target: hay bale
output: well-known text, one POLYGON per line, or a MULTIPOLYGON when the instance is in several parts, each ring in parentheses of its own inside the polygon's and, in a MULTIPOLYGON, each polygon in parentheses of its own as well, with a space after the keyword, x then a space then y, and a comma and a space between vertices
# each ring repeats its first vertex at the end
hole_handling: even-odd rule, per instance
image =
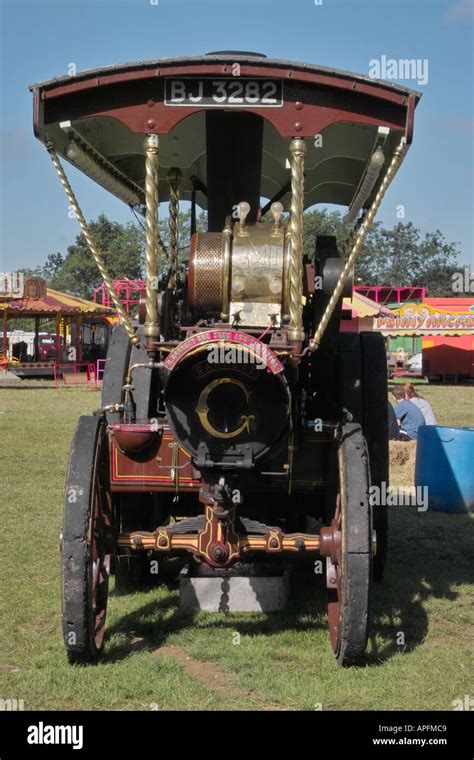
POLYGON ((389 441, 389 460, 390 484, 396 486, 406 486, 410 487, 414 485, 415 466, 416 458, 416 441, 411 441, 407 442, 401 441, 389 441))

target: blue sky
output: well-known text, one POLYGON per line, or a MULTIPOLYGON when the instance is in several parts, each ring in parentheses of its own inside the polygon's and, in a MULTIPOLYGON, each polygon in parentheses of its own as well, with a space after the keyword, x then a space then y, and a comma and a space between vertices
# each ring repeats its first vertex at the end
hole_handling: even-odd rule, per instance
MULTIPOLYGON (((295 0, 157 0, 97 0, 1 0, 1 56, 0 271, 42 264, 49 252, 64 251, 78 233, 77 222, 67 217, 65 197, 45 149, 33 138, 31 97, 27 85, 67 73, 68 64, 75 63, 78 70, 125 61, 203 53, 218 49, 254 50, 271 56, 298 60, 369 74, 369 60, 382 57, 428 59, 429 81, 423 87, 410 80, 401 83, 424 93, 416 114, 414 145, 386 197, 378 217, 389 227, 396 223, 396 207, 403 203, 407 219, 425 231, 440 229, 449 241, 459 241, 462 262, 474 269, 473 176, 473 0, 335 0, 295 0)), ((122 222, 133 219, 128 208, 68 166, 68 173, 87 218, 95 218, 101 211, 122 222)))

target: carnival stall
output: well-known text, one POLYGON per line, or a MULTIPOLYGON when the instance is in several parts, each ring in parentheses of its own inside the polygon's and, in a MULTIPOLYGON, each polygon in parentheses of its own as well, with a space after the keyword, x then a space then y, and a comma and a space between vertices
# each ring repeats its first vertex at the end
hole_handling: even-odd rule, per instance
POLYGON ((40 278, 27 278, 19 292, 0 295, 0 313, 2 321, 1 365, 22 378, 40 376, 61 377, 66 373, 79 373, 87 371, 88 366, 105 357, 113 321, 113 310, 85 299, 48 288, 46 281, 40 278))
POLYGON ((379 331, 386 337, 422 336, 422 374, 430 380, 465 380, 474 378, 474 297, 465 298, 425 298, 422 303, 409 303, 397 308, 391 309, 389 315, 380 315, 374 318, 374 330, 379 331))

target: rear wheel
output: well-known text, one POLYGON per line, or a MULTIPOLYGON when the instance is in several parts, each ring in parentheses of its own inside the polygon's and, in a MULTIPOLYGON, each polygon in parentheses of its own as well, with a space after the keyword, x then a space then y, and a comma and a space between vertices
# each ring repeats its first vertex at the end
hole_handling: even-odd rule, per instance
POLYGON ((361 660, 366 650, 369 629, 372 573, 371 540, 372 532, 369 493, 370 478, 366 443, 360 426, 355 424, 345 424, 340 434, 335 454, 337 458, 338 480, 337 494, 334 500, 332 518, 329 526, 321 529, 321 541, 326 555, 327 607, 330 639, 337 662, 344 666, 354 664, 361 660))
POLYGON ((82 416, 79 420, 71 446, 65 492, 62 538, 61 567, 62 585, 62 623, 64 640, 69 660, 74 663, 84 663, 96 659, 103 648, 108 595, 109 576, 111 556, 112 510, 110 491, 108 487, 108 448, 104 423, 97 417, 82 416))
MULTIPOLYGON (((120 403, 123 397, 123 387, 129 364, 131 349, 131 344, 129 335, 123 325, 117 325, 113 330, 107 354, 103 375, 101 405, 103 407, 120 403)), ((121 412, 109 411, 105 414, 109 425, 121 422, 121 412)))

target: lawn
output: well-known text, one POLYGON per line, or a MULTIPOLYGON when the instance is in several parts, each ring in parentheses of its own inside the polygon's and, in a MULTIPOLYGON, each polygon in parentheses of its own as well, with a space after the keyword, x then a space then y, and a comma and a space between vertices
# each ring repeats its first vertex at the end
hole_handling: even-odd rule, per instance
MULTIPOLYGON (((60 627, 59 542, 63 487, 68 447, 79 413, 89 413, 99 405, 99 392, 86 388, 52 388, 48 383, 32 382, 0 389, 1 580, 0 698, 23 699, 25 709, 124 709, 133 710, 248 709, 263 710, 408 709, 452 709, 452 701, 472 692, 473 674, 474 516, 419 512, 409 507, 390 508, 390 555, 385 582, 375 589, 373 629, 366 666, 344 670, 337 667, 327 640, 323 582, 306 567, 296 567, 292 575, 291 603, 285 615, 212 615, 201 612, 190 619, 177 612, 177 585, 171 574, 168 583, 149 591, 119 597, 112 592, 109 600, 108 633, 105 655, 96 666, 71 668, 65 660, 60 627)), ((432 403, 441 424, 474 425, 474 387, 423 386, 422 392, 432 403)))

